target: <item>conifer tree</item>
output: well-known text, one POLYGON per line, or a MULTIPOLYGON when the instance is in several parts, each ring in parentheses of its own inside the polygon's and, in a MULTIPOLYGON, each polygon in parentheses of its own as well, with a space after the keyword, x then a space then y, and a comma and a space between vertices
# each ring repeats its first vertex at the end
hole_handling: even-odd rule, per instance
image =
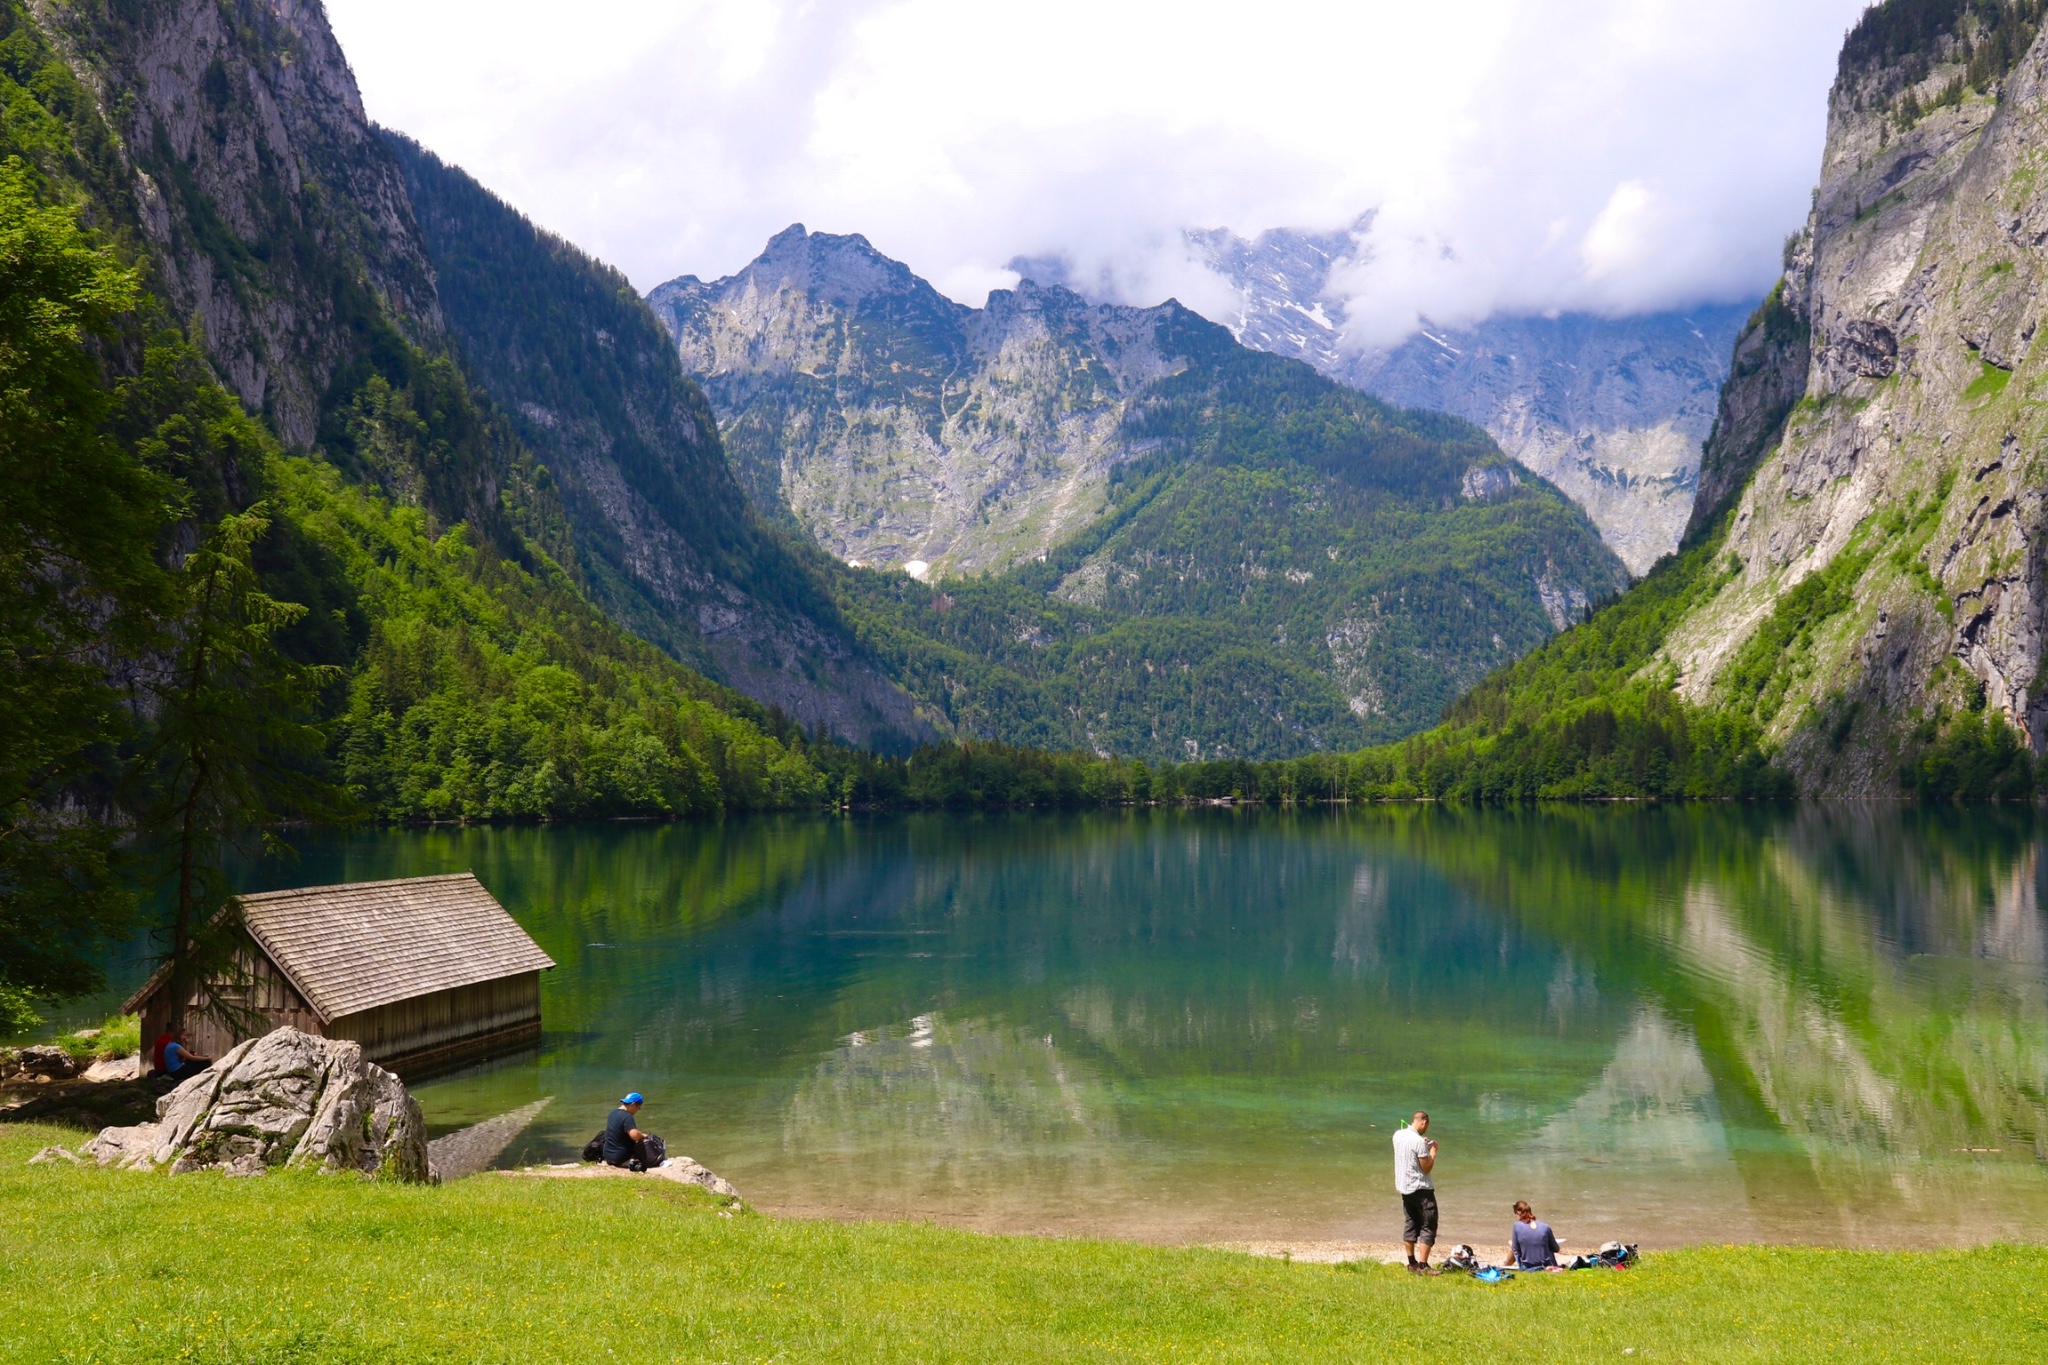
POLYGON ((286 853, 274 827, 290 817, 330 817, 342 814, 343 795, 317 773, 326 735, 311 719, 323 688, 338 670, 295 662, 278 649, 277 635, 305 615, 306 608, 266 594, 253 563, 255 548, 269 527, 268 508, 262 503, 220 519, 177 571, 180 612, 172 664, 152 682, 156 729, 137 772, 145 795, 138 803, 166 886, 167 918, 161 932, 164 959, 170 966, 171 1027, 182 1026, 188 1001, 197 998, 204 1012, 231 1024, 242 1022, 241 990, 247 971, 234 952, 239 918, 229 896, 223 863, 232 850, 286 853))

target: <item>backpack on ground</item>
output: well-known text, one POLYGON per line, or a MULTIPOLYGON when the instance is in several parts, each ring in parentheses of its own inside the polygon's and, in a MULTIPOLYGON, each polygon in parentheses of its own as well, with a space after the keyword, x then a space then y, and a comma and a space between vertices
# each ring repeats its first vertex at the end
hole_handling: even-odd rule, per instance
POLYGON ((1469 1273, 1476 1273, 1481 1267, 1476 1251, 1470 1245, 1460 1244, 1452 1249, 1442 1263, 1442 1270, 1469 1273))
POLYGON ((665 1140, 658 1136, 649 1134, 640 1141, 645 1165, 649 1170, 661 1166, 666 1160, 665 1140))
POLYGON ((586 1162, 597 1162, 602 1160, 605 1134, 601 1132, 582 1147, 581 1159, 586 1162))

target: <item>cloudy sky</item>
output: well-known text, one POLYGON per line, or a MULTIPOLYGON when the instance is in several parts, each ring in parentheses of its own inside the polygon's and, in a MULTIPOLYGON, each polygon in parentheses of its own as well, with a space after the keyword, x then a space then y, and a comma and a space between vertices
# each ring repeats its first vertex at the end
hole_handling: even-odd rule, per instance
POLYGON ((965 303, 1015 280, 1003 264, 1017 256, 1061 255, 1135 304, 1173 296, 1216 317, 1229 312, 1227 291, 1186 258, 1183 227, 1339 226, 1377 208, 1365 264, 1342 277, 1355 336, 1390 342, 1423 315, 1453 325, 1496 311, 1589 310, 1615 314, 1758 296, 1776 275, 1783 238, 1802 221, 1818 162, 1835 52, 1864 0, 1468 0, 1438 7, 1370 0, 1177 0, 679 0, 498 0, 488 8, 405 0, 327 0, 373 118, 417 137, 547 226, 625 270, 642 289, 684 272, 713 277, 739 268, 782 226, 860 233, 965 303))

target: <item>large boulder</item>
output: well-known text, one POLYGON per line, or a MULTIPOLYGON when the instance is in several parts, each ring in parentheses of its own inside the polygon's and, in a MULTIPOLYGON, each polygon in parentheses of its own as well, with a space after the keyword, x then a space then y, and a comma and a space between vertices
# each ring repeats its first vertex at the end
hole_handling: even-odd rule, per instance
POLYGON ((19 1069, 26 1074, 56 1079, 66 1079, 78 1074, 79 1065, 68 1051, 56 1045, 33 1045, 21 1049, 18 1058, 19 1069))
POLYGON ((287 1027, 238 1045, 200 1074, 189 1079, 157 1101, 157 1122, 103 1131, 85 1150, 102 1164, 134 1168, 167 1168, 173 1173, 220 1169, 230 1174, 259 1174, 274 1167, 293 1166, 418 1182, 429 1179, 424 1123, 420 1108, 395 1075, 364 1059, 359 1043, 325 1039, 287 1027))

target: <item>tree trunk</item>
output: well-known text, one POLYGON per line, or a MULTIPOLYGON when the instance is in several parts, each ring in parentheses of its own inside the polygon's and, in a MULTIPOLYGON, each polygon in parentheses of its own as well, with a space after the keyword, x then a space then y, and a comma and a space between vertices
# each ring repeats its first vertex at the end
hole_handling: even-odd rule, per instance
MULTIPOLYGON (((187 753, 192 782, 180 809, 178 882, 173 920, 168 1028, 173 1034, 184 1028, 187 1006, 194 990, 192 945, 199 908, 196 904, 199 892, 197 863, 202 805, 208 784, 208 768, 202 753, 187 753)), ((186 691, 187 717, 196 715, 198 700, 206 679, 212 614, 219 573, 209 573, 195 625, 194 651, 186 691)), ((195 750, 201 747, 195 736, 187 734, 186 743, 195 750)))

